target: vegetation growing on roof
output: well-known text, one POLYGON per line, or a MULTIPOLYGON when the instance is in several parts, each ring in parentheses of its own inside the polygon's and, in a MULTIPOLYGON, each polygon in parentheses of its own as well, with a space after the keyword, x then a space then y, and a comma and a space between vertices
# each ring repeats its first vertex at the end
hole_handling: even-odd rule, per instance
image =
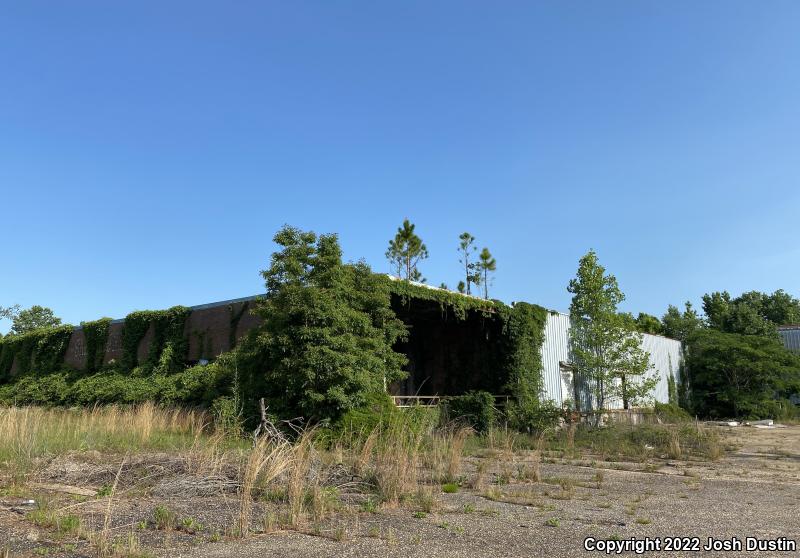
POLYGON ((487 300, 476 297, 401 280, 396 280, 388 276, 379 276, 387 283, 389 291, 399 297, 405 304, 413 299, 433 301, 438 303, 442 312, 452 311, 456 318, 465 320, 469 311, 476 311, 488 315, 498 311, 498 308, 505 306, 501 301, 487 300))

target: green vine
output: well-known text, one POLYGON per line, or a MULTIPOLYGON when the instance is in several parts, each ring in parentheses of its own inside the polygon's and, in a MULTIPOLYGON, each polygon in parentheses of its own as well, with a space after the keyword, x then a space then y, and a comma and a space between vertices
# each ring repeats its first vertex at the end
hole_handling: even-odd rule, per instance
POLYGON ((123 352, 121 363, 123 369, 130 371, 140 364, 150 368, 158 364, 164 350, 169 347, 173 363, 178 361, 182 362, 185 358, 188 347, 184 334, 185 323, 191 310, 182 306, 176 306, 166 310, 156 311, 139 311, 131 313, 126 317, 123 329, 122 340, 123 352), (140 363, 138 359, 138 348, 142 339, 147 333, 152 324, 154 332, 153 339, 150 344, 147 358, 145 362, 140 363))
POLYGON ((72 326, 67 325, 58 327, 33 331, 25 334, 8 336, 1 341, 2 347, 0 354, 0 377, 5 378, 9 377, 16 361, 16 375, 26 374, 32 371, 38 374, 45 374, 53 371, 61 367, 73 330, 72 326))
POLYGON ((85 339, 86 345, 86 361, 85 369, 88 374, 94 373, 102 367, 111 319, 109 318, 102 318, 99 320, 81 323, 85 339))
POLYGON ((437 302, 443 312, 451 310, 458 320, 465 320, 469 311, 478 311, 485 314, 491 314, 498 311, 498 309, 505 306, 502 302, 483 299, 476 297, 453 292, 442 289, 426 287, 403 280, 395 280, 386 276, 382 276, 388 284, 390 293, 401 298, 405 304, 413 300, 425 300, 437 302))
POLYGON ((237 340, 236 334, 239 322, 249 307, 249 301, 245 301, 242 306, 238 311, 234 311, 234 304, 229 305, 230 320, 229 323, 229 349, 231 350, 235 347, 237 340))
POLYGON ((544 407, 540 397, 544 391, 543 370, 541 352, 544 341, 544 332, 548 311, 541 306, 520 302, 510 307, 503 308, 501 312, 504 322, 505 351, 507 360, 508 381, 505 387, 506 392, 513 396, 513 400, 508 409, 509 418, 520 428, 528 427, 538 420, 537 416, 544 407))

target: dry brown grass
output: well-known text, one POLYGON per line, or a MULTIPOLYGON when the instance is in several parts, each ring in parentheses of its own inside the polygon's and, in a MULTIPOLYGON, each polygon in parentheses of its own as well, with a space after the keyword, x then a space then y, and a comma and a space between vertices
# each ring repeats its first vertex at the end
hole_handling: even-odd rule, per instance
POLYGON ((240 474, 240 507, 237 519, 236 534, 241 537, 246 537, 249 533, 252 514, 252 495, 254 487, 258 484, 267 485, 292 466, 293 462, 293 449, 289 443, 284 441, 274 441, 266 437, 261 437, 257 442, 249 454, 240 474))
POLYGON ((319 479, 316 475, 311 477, 310 473, 314 455, 313 438, 313 431, 306 431, 300 437, 292 448, 292 460, 287 483, 287 494, 288 506, 287 521, 288 525, 296 527, 306 523, 306 496, 310 494, 313 498, 319 488, 319 479))
POLYGON ((207 422, 204 414, 193 410, 166 409, 147 402, 132 407, 106 406, 97 406, 91 409, 56 409, 36 407, 10 407, 0 408, 0 462, 5 462, 11 477, 16 480, 24 480, 40 457, 61 455, 74 450, 125 451, 139 451, 151 449, 172 449, 190 446, 194 440, 206 430, 207 422))

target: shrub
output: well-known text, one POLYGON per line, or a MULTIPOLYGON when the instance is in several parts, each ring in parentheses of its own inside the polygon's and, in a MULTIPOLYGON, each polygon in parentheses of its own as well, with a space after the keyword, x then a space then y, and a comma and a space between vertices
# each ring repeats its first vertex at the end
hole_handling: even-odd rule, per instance
POLYGON ((442 418, 448 421, 462 421, 473 427, 476 431, 485 432, 497 422, 497 411, 494 406, 494 398, 490 393, 483 391, 472 391, 460 396, 446 398, 443 402, 442 418))
POLYGON ((655 402, 654 411, 657 417, 661 419, 662 421, 672 423, 679 423, 693 420, 693 417, 685 410, 674 403, 662 404, 664 403, 655 402))
POLYGON ((534 401, 523 402, 517 401, 510 402, 507 408, 507 415, 511 426, 520 432, 539 433, 557 427, 564 415, 563 411, 553 401, 549 400, 544 402, 534 401))

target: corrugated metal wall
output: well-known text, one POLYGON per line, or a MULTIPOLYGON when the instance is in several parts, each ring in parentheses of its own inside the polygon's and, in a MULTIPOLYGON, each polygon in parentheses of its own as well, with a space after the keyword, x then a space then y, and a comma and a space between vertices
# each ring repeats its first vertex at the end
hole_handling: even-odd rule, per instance
MULTIPOLYGON (((575 378, 578 389, 574 389, 571 379, 572 374, 568 371, 561 370, 560 362, 569 363, 569 315, 552 312, 548 314, 544 332, 545 336, 542 351, 544 390, 543 398, 553 400, 560 407, 566 399, 574 399, 576 390, 581 400, 581 408, 587 408, 591 401, 591 394, 588 386, 579 378, 575 378)), ((679 378, 679 368, 682 358, 681 343, 676 340, 654 335, 643 334, 642 348, 650 354, 650 361, 659 380, 653 394, 656 401, 666 404, 669 400, 668 387, 668 379, 671 374, 678 384, 679 378)), ((607 405, 613 408, 622 408, 622 402, 618 401, 607 405)), ((798 330, 798 338, 800 341, 800 330, 798 330)))
POLYGON ((544 340, 542 348, 543 377, 545 390, 544 399, 553 400, 560 407, 565 399, 574 399, 572 392, 563 385, 559 362, 569 362, 569 315, 557 313, 548 313, 544 333, 544 340))
POLYGON ((800 352, 800 327, 793 328, 779 329, 779 333, 783 341, 785 347, 790 350, 800 352))

